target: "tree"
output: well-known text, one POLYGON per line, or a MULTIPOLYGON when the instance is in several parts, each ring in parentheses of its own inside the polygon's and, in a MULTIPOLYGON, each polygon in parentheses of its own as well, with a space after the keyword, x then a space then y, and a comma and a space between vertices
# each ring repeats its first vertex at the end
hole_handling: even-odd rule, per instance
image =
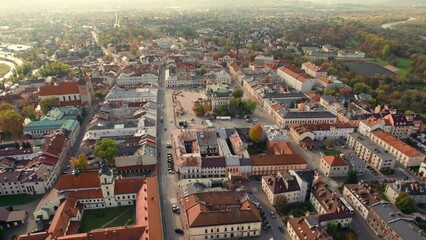
POLYGON ((0 112, 2 112, 8 110, 13 110, 13 106, 11 104, 7 103, 1 103, 0 106, 0 112))
POLYGON ((268 75, 266 75, 264 79, 264 83, 270 83, 270 76, 268 75))
POLYGON ((358 94, 361 93, 369 93, 371 91, 370 87, 363 83, 357 83, 355 84, 353 89, 354 93, 358 94))
POLYGON ((23 116, 28 118, 32 120, 33 122, 37 117, 35 109, 32 105, 29 105, 25 106, 22 110, 22 114, 23 116))
POLYGON ((285 196, 278 196, 276 200, 275 207, 278 212, 283 212, 287 206, 287 200, 285 196))
POLYGON ((254 112, 256 108, 257 102, 251 99, 246 99, 248 100, 244 101, 244 112, 250 114, 254 112))
POLYGON ((338 232, 340 229, 339 230, 339 225, 337 224, 335 220, 333 220, 329 222, 327 226, 327 231, 331 236, 335 236, 338 232))
POLYGON ((85 172, 87 168, 88 164, 87 156, 84 154, 80 154, 78 158, 74 157, 73 157, 70 159, 70 163, 74 168, 79 170, 81 172, 85 172))
POLYGON ((108 138, 105 138, 98 140, 94 152, 95 156, 102 158, 105 158, 110 165, 113 163, 115 155, 116 155, 118 148, 117 143, 112 139, 108 138))
POLYGON ((260 143, 262 139, 264 134, 262 126, 258 123, 256 124, 250 128, 249 132, 249 136, 252 141, 256 143, 260 143))
POLYGON ((64 77, 68 75, 71 71, 70 66, 61 62, 55 62, 57 63, 53 63, 46 65, 42 66, 39 71, 39 74, 43 77, 53 76, 64 77))
POLYGON ((334 139, 326 139, 324 142, 325 147, 329 149, 333 148, 335 141, 334 139))
POLYGON ((242 98, 244 94, 244 93, 243 89, 239 88, 237 88, 232 92, 232 96, 236 98, 242 98))
POLYGON ((356 184, 358 183, 357 172, 356 170, 351 170, 347 173, 349 174, 345 177, 345 184, 356 184))
POLYGON ((23 124, 24 118, 19 113, 14 110, 7 110, 3 111, 0 111, 0 128, 5 136, 8 137, 17 137, 21 135, 23 130, 23 124))
POLYGON ((59 106, 59 100, 57 98, 51 97, 53 98, 46 98, 40 101, 40 107, 44 115, 45 114, 46 114, 52 109, 59 106))
POLYGON ((407 193, 405 192, 401 192, 395 200, 395 206, 397 206, 400 211, 406 214, 410 214, 414 211, 415 205, 414 201, 411 196, 407 193))

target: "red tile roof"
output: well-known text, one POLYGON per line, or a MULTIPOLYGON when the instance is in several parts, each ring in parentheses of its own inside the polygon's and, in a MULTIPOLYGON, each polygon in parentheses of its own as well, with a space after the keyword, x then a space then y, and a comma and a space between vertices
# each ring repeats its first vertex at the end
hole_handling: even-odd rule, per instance
POLYGON ((312 79, 313 77, 308 74, 303 70, 293 65, 289 65, 291 66, 283 66, 279 68, 278 69, 286 73, 295 79, 301 82, 303 82, 308 79, 312 79))
POLYGON ((64 82, 56 86, 50 85, 52 86, 44 86, 40 87, 39 96, 53 96, 62 95, 75 94, 79 94, 78 82, 64 82))
POLYGON ((118 227, 98 229, 93 230, 88 233, 84 233, 67 236, 58 237, 57 240, 88 240, 86 239, 95 240, 140 240, 146 230, 146 226, 142 226, 138 226, 118 227))
POLYGON ((132 178, 128 179, 116 179, 115 182, 115 194, 122 194, 133 193, 137 193, 144 183, 144 179, 140 178, 136 179, 137 178, 132 178))
POLYGON ((327 164, 331 166, 347 166, 349 165, 342 157, 338 156, 323 156, 322 159, 324 159, 327 164))
POLYGON ((402 141, 396 138, 390 134, 382 130, 377 130, 379 131, 373 131, 372 133, 378 138, 382 140, 391 146, 405 155, 409 157, 419 156, 424 154, 402 141))
POLYGON ((298 155, 296 154, 290 154, 286 155, 254 155, 250 156, 252 162, 252 166, 261 166, 280 165, 301 165, 306 164, 306 161, 298 155))
POLYGON ((100 187, 100 181, 98 175, 99 174, 95 172, 93 173, 81 173, 77 176, 76 176, 72 174, 61 175, 56 184, 55 188, 59 190, 69 190, 74 189, 89 188, 93 188, 100 187))
POLYGON ((79 210, 75 207, 75 199, 71 198, 67 198, 62 204, 60 204, 55 214, 47 231, 50 235, 49 234, 50 239, 55 239, 55 237, 63 236, 66 234, 66 230, 69 223, 71 219, 72 218, 76 216, 79 210))

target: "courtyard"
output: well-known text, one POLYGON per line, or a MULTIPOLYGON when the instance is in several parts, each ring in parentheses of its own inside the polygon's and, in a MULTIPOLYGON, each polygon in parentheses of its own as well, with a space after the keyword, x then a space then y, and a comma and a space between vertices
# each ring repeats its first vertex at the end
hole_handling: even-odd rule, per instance
POLYGON ((84 210, 84 211, 80 227, 78 232, 83 233, 88 232, 94 229, 102 228, 111 227, 123 226, 127 224, 132 224, 135 218, 135 206, 124 206, 111 208, 99 209, 88 209, 84 210))

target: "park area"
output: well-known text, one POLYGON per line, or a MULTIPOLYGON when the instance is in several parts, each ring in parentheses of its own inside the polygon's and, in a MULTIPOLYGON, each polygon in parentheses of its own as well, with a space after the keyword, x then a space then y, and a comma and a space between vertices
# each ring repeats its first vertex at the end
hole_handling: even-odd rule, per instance
POLYGON ((128 225, 133 223, 135 214, 135 206, 121 206, 123 207, 118 207, 101 209, 97 209, 85 210, 83 216, 79 232, 82 233, 88 232, 94 229, 110 227, 114 227, 128 225))
POLYGON ((32 195, 21 194, 17 195, 11 195, 1 196, 0 199, 0 207, 15 205, 22 205, 27 204, 36 200, 40 198, 40 195, 32 195))
POLYGON ((10 68, 8 65, 1 63, 0 64, 0 78, 1 78, 9 72, 10 68))
POLYGON ((350 69, 348 70, 359 75, 368 76, 387 76, 392 77, 396 75, 391 71, 377 64, 369 62, 359 61, 345 61, 343 64, 350 69))

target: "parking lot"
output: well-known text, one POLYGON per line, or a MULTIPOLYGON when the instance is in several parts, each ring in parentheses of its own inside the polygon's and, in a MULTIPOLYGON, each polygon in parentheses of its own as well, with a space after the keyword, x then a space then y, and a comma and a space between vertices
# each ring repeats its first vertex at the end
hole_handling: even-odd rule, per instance
MULTIPOLYGON (((206 99, 206 97, 203 90, 186 90, 178 91, 168 90, 171 97, 173 92, 175 93, 174 111, 176 124, 178 126, 179 122, 187 122, 189 128, 203 128, 207 126, 204 120, 210 120, 210 117, 197 117, 192 109, 195 100, 202 99, 206 99)), ((235 117, 230 120, 219 120, 215 119, 211 120, 214 127, 227 128, 238 128, 251 127, 255 122, 259 122, 263 125, 274 125, 275 123, 271 116, 268 115, 263 109, 258 106, 254 112, 254 113, 250 115, 250 119, 244 119, 242 115, 241 118, 235 118, 235 117)))

